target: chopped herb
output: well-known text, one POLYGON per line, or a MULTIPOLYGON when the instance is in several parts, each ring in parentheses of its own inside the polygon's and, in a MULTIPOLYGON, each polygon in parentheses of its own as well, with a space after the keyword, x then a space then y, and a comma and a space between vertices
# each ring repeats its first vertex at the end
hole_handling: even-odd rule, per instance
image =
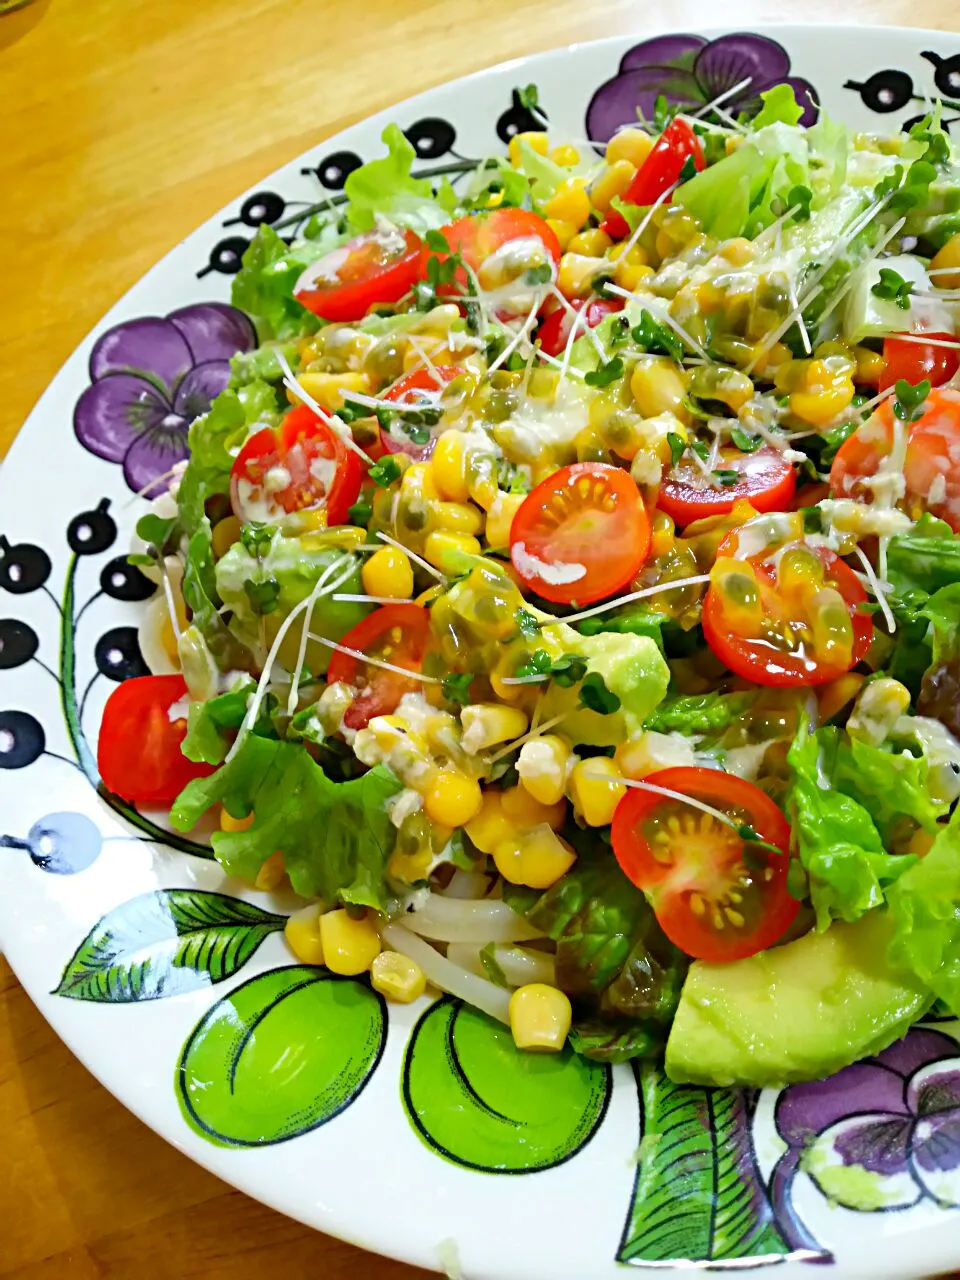
POLYGON ((709 446, 703 441, 695 438, 690 441, 688 446, 702 461, 706 461, 709 456, 709 446))
POLYGON ((459 705, 465 705, 469 703, 469 691, 476 674, 471 672, 449 674, 442 682, 442 692, 445 699, 450 702, 459 705))
POLYGON ((727 487, 735 485, 742 476, 738 471, 731 469, 714 469, 711 474, 722 486, 727 487))
POLYGON ((931 383, 929 379, 925 379, 916 385, 912 385, 903 379, 899 379, 895 386, 895 397, 893 407, 894 414, 901 420, 908 423, 916 422, 923 415, 923 405, 931 391, 931 383))
POLYGON ((602 676, 596 672, 590 672, 585 677, 581 685, 579 699, 580 704, 583 708, 594 711, 602 715, 611 714, 619 710, 621 703, 620 698, 608 688, 602 676))
POLYGON ((791 188, 786 201, 786 208, 795 210, 793 216, 795 221, 804 221, 809 220, 811 213, 811 204, 813 197, 813 192, 808 186, 798 185, 791 188))
POLYGON ((910 306, 910 296, 914 291, 914 284, 907 280, 894 270, 887 268, 881 268, 879 274, 879 281, 872 286, 871 293, 878 298, 895 302, 898 308, 906 311, 910 306))
POLYGON ((540 624, 534 615, 521 607, 516 610, 514 617, 521 635, 527 638, 537 635, 540 628, 540 624))
POLYGON ((525 272, 524 279, 525 283, 531 286, 553 282, 553 267, 548 263, 542 263, 530 268, 525 272))
POLYGON ((537 85, 533 82, 523 87, 515 90, 517 100, 519 105, 532 113, 536 113, 539 107, 539 95, 537 85))
POLYGON ((677 108, 672 106, 665 94, 659 94, 655 100, 653 116, 653 124, 658 132, 662 132, 671 121, 677 108))
POLYGON ((671 463, 674 467, 679 463, 686 449, 687 445, 683 439, 679 434, 672 432, 668 432, 666 438, 670 450, 671 458, 671 463))
POLYGON ((648 353, 667 355, 679 362, 683 356, 683 347, 679 338, 666 326, 659 323, 649 311, 643 310, 640 315, 639 322, 632 328, 632 336, 635 343, 648 353))
POLYGON ((584 380, 586 384, 592 387, 606 387, 624 375, 624 363, 620 357, 616 356, 606 363, 602 365, 597 369, 586 374, 584 380))
POLYGON ((686 157, 680 170, 678 179, 678 183, 682 184, 695 177, 698 171, 694 157, 692 154, 686 157))
POLYGON ((280 589, 278 580, 271 576, 258 582, 248 579, 244 581, 243 586, 253 611, 258 614, 264 615, 273 612, 277 607, 280 589))
POLYGON ((742 427, 737 426, 732 428, 730 434, 733 442, 743 453, 751 453, 757 450, 762 444, 762 440, 760 436, 751 434, 745 431, 742 427))
POLYGON ((800 508, 800 513, 803 519, 804 533, 821 533, 823 529, 822 516, 820 508, 816 506, 800 508))
POLYGON ((519 372, 525 369, 526 365, 526 360, 518 351, 514 351, 509 356, 504 366, 508 372, 519 372))
POLYGON ((337 415, 344 423, 348 425, 358 419, 372 416, 371 411, 368 407, 346 398, 342 407, 337 411, 337 415))
POLYGON ((351 506, 348 511, 348 521, 352 524, 362 527, 366 527, 371 519, 373 512, 372 505, 363 501, 359 501, 351 506))
POLYGON ((277 531, 275 527, 257 522, 250 522, 243 525, 240 535, 240 540, 245 549, 255 558, 261 559, 269 549, 277 531))
POLYGON ((394 456, 389 456, 384 458, 369 469, 368 474, 369 479, 382 488, 387 488, 401 476, 401 465, 394 456))

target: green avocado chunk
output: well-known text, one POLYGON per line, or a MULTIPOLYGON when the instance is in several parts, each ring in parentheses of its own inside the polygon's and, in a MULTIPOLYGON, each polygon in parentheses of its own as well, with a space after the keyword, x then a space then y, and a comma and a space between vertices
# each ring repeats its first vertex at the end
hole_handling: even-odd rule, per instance
POLYGON ((882 908, 852 924, 836 922, 822 933, 813 932, 787 944, 726 965, 694 961, 689 970, 666 1048, 665 1071, 673 1082, 712 1085, 772 1086, 822 1078, 895 1042, 930 1006, 934 996, 917 978, 893 969, 886 958, 893 923, 882 908))

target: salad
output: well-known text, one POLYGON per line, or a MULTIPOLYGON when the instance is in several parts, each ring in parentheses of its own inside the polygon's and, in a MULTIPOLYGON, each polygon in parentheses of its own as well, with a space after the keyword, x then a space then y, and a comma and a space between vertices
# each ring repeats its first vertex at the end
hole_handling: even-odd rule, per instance
POLYGON ((341 203, 318 210, 293 244, 263 225, 244 257, 232 298, 257 324, 260 347, 234 358, 231 384, 190 430, 191 455, 139 523, 132 560, 159 584, 141 625, 141 650, 153 674, 119 684, 106 705, 98 751, 104 786, 135 804, 166 807, 180 832, 205 822, 223 870, 266 892, 287 881, 306 903, 285 926, 296 959, 369 980, 388 1000, 414 1002, 430 983, 509 1025, 521 1050, 573 1051, 608 1062, 662 1056, 674 1081, 754 1085, 817 1078, 884 1047, 933 1010, 960 1015, 960 162, 935 111, 905 134, 858 134, 825 117, 805 129, 790 86, 776 87, 753 120, 734 120, 717 105, 692 118, 667 110, 618 132, 603 153, 531 130, 451 185, 415 176, 413 147, 395 125, 382 134, 388 153, 349 174, 341 203))

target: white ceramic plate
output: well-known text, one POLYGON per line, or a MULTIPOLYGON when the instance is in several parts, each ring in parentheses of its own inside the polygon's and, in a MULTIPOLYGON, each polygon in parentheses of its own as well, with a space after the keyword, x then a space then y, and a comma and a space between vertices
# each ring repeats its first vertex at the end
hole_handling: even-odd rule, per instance
MULTIPOLYGON (((856 128, 894 128, 924 111, 927 96, 943 96, 960 113, 960 39, 943 33, 867 28, 784 27, 753 34, 713 32, 597 42, 519 61, 428 92, 315 147, 195 232, 126 295, 75 352, 36 407, 0 473, 0 940, 20 980, 58 1033, 105 1086, 167 1140, 235 1186, 298 1219, 374 1250, 472 1278, 596 1280, 617 1275, 621 1262, 667 1269, 780 1265, 779 1276, 799 1276, 815 1258, 835 1276, 914 1277, 960 1265, 960 1065, 955 1023, 914 1030, 904 1042, 824 1083, 763 1092, 673 1087, 657 1071, 516 1056, 507 1036, 451 1002, 387 1008, 364 984, 291 965, 279 928, 293 903, 242 890, 194 847, 97 795, 94 753, 101 710, 112 683, 142 670, 135 628, 145 603, 123 556, 143 504, 132 492, 184 454, 186 426, 224 383, 226 356, 253 340, 248 322, 229 308, 230 278, 257 223, 294 220, 325 193, 335 199, 349 168, 379 152, 379 132, 393 119, 409 132, 425 170, 456 170, 463 160, 499 150, 516 130, 535 126, 512 91, 534 81, 557 136, 604 138, 662 91, 700 105, 751 76, 753 92, 789 77, 856 128)), ((725 104, 740 109, 745 90, 725 104)))

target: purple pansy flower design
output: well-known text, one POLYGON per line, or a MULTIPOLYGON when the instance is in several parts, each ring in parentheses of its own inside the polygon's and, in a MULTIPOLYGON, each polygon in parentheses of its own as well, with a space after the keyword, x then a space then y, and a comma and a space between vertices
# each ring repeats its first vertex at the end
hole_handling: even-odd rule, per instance
POLYGON ((788 1145, 771 1178, 771 1194, 779 1222, 792 1231, 796 1248, 809 1244, 809 1237, 792 1206, 792 1181, 798 1169, 808 1174, 831 1203, 862 1212, 907 1209, 926 1198, 944 1207, 960 1207, 960 1055, 956 1041, 937 1030, 917 1029, 878 1055, 853 1065, 826 1080, 788 1087, 779 1097, 776 1108, 776 1128, 788 1145))
POLYGON ((81 444, 96 456, 123 466, 124 479, 131 490, 153 496, 165 488, 164 483, 151 484, 188 455, 188 430, 192 420, 208 411, 214 398, 227 386, 230 375, 229 357, 256 346, 255 329, 246 315, 230 305, 207 302, 178 309, 165 317, 142 317, 118 324, 99 337, 90 356, 91 385, 83 392, 74 409, 74 430, 81 444))
POLYGON ((711 41, 691 33, 655 37, 631 48, 622 58, 618 74, 597 89, 587 110, 586 124, 589 139, 606 143, 620 127, 636 122, 639 115, 652 120, 657 98, 662 94, 670 104, 693 111, 735 89, 720 105, 735 117, 740 111, 755 112, 761 107, 760 94, 780 83, 790 84, 804 109, 801 124, 813 124, 818 117, 817 94, 809 81, 790 75, 790 58, 783 46, 768 37, 747 33, 725 35, 711 41))

